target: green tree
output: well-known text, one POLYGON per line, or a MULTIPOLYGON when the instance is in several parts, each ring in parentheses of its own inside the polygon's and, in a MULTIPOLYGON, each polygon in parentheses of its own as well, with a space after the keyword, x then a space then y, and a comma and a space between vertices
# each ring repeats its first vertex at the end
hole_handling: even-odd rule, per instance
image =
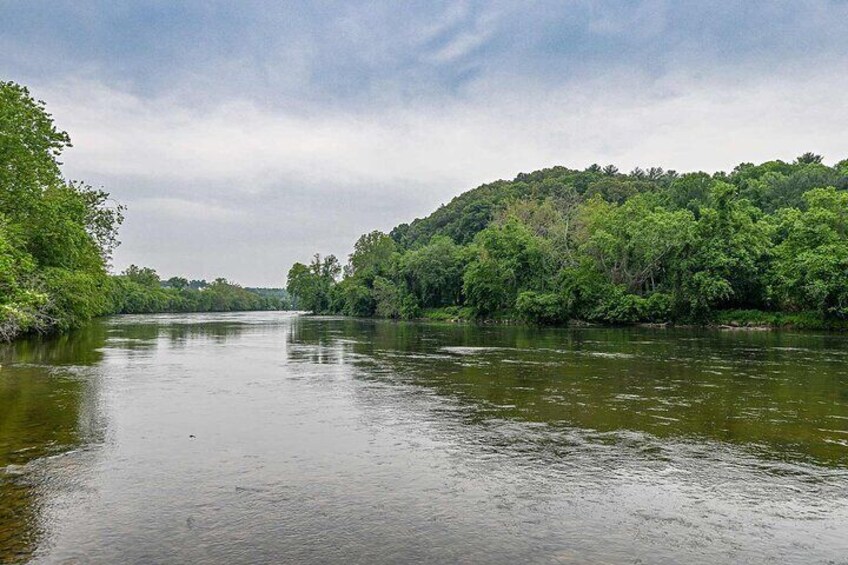
POLYGON ((519 292, 523 290, 547 290, 550 285, 555 262, 545 241, 535 235, 517 219, 512 219, 501 225, 493 224, 478 234, 475 240, 477 255, 469 265, 464 275, 464 291, 468 305, 472 307, 479 316, 487 316, 512 309, 519 292))
POLYGON ((46 331, 71 328, 109 310, 110 289, 105 266, 117 242, 117 230, 123 218, 122 207, 112 204, 105 192, 92 189, 83 183, 69 182, 61 176, 58 158, 70 142, 68 135, 56 128, 43 103, 32 98, 27 89, 11 82, 0 82, 0 241, 0 284, 5 290, 0 296, 0 332, 6 340, 29 331, 46 331))
POLYGON ((695 238, 690 252, 675 264, 676 284, 674 290, 676 302, 681 315, 703 320, 715 308, 747 305, 762 306, 760 301, 764 294, 764 280, 762 276, 766 269, 770 244, 769 225, 764 220, 762 212, 746 199, 737 197, 737 187, 720 181, 713 184, 709 199, 709 205, 701 208, 695 238))
POLYGON ((178 290, 182 290, 189 287, 189 281, 183 277, 176 276, 169 278, 166 282, 167 286, 178 290))
POLYGON ((380 231, 373 231, 361 236, 354 245, 354 252, 350 255, 348 264, 345 270, 345 276, 356 277, 370 284, 374 277, 388 272, 393 255, 396 250, 396 245, 392 238, 380 231))
POLYGON ((153 269, 149 267, 139 267, 135 265, 131 265, 121 274, 126 278, 140 285, 150 287, 158 288, 160 285, 160 278, 157 272, 153 269))
POLYGON ((14 222, 29 216, 39 203, 43 193, 48 188, 64 185, 59 168, 58 158, 66 147, 71 146, 68 134, 56 128, 51 117, 46 111, 44 103, 32 98, 27 88, 12 82, 0 82, 0 163, 4 163, 0 170, 0 209, 14 222))
POLYGON ((466 249, 458 245, 446 236, 435 236, 426 247, 410 251, 403 255, 400 268, 401 274, 411 292, 417 299, 419 304, 424 307, 437 307, 462 303, 463 273, 469 259, 469 254, 466 249))
POLYGON ((848 318, 848 193, 830 187, 812 190, 804 195, 806 210, 782 209, 775 219, 777 245, 773 248, 775 257, 771 274, 772 293, 782 307, 790 310, 809 309, 816 310, 827 317, 848 318))
POLYGON ((334 255, 328 255, 323 260, 317 253, 309 266, 296 262, 289 271, 287 279, 287 291, 296 298, 299 307, 315 313, 323 313, 329 311, 332 303, 331 298, 332 289, 341 271, 341 266, 334 255))
POLYGON ((687 210, 670 211, 659 206, 654 196, 635 196, 621 205, 613 205, 597 197, 585 204, 580 219, 581 224, 579 232, 581 252, 592 259, 596 268, 612 285, 621 285, 626 292, 645 295, 664 288, 671 268, 690 247, 693 240, 696 224, 692 213, 687 210))

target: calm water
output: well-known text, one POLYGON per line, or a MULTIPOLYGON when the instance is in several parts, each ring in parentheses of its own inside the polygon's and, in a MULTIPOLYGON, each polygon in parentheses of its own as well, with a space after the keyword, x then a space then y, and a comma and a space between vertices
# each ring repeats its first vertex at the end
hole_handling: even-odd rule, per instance
POLYGON ((282 313, 249 314, 119 317, 51 342, 23 342, 0 350, 0 562, 184 563, 188 562, 391 563, 414 561, 436 563, 700 563, 741 562, 848 563, 848 335, 611 329, 544 330, 415 324, 297 317, 282 313))

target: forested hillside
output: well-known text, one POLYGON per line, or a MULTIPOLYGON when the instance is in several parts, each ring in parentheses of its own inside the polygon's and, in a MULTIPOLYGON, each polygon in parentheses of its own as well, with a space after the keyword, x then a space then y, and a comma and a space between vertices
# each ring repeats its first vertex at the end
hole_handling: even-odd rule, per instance
POLYGON ((0 342, 28 333, 63 331, 78 326, 93 317, 107 314, 172 311, 215 311, 276 309, 287 305, 280 298, 246 290, 223 279, 193 287, 180 287, 181 278, 170 279, 172 284, 162 285, 154 270, 133 267, 121 276, 109 277, 107 266, 116 244, 118 229, 123 219, 124 208, 113 201, 107 193, 82 183, 65 179, 61 172, 59 158, 71 142, 68 134, 56 128, 43 103, 34 99, 26 88, 11 82, 0 82, 0 342))
POLYGON ((294 264, 288 275, 288 289, 304 308, 320 313, 407 318, 424 316, 522 319, 539 324, 559 324, 574 320, 606 323, 665 322, 705 323, 728 318, 728 311, 759 311, 741 314, 758 320, 803 319, 817 325, 848 319, 848 159, 828 167, 817 154, 807 153, 790 162, 742 163, 729 172, 682 174, 657 168, 623 173, 613 166, 592 166, 582 171, 555 167, 487 184, 462 194, 427 217, 397 227, 388 234, 374 232, 361 236, 344 267, 334 256, 316 256, 310 265, 294 264))

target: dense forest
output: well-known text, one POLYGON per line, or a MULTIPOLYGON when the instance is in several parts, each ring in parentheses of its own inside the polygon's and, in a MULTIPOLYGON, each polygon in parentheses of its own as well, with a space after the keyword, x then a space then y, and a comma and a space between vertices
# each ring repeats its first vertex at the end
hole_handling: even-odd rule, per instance
POLYGON ((62 331, 78 326, 93 317, 114 313, 214 311, 273 309, 285 307, 287 298, 248 290, 222 279, 192 286, 184 279, 174 278, 164 282, 149 268, 132 267, 120 276, 110 276, 106 270, 117 242, 118 229, 123 219, 124 208, 111 200, 109 194, 82 183, 65 179, 61 172, 59 159, 64 149, 71 146, 69 136, 56 128, 42 101, 34 100, 26 88, 11 82, 0 82, 0 341, 9 340, 25 333, 62 331))
POLYGON ((572 321, 604 323, 747 323, 827 327, 843 327, 848 310, 848 159, 828 167, 819 155, 807 153, 790 162, 775 160, 760 164, 742 163, 729 172, 681 174, 657 168, 622 173, 614 166, 591 166, 583 170, 555 167, 480 186, 461 195, 426 218, 398 226, 388 234, 377 231, 361 236, 344 267, 334 256, 315 256, 311 264, 294 264, 288 274, 288 289, 303 308, 318 313, 404 318, 522 320, 537 324, 560 324, 572 321))

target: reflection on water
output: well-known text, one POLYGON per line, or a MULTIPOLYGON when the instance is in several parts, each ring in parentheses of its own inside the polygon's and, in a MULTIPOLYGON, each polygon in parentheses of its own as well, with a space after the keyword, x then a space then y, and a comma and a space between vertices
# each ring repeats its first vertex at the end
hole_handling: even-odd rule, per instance
POLYGON ((348 362, 364 369, 366 376, 424 386, 445 397, 465 402, 475 421, 495 418, 567 425, 604 432, 622 430, 645 432, 656 436, 707 439, 737 443, 771 458, 808 461, 828 465, 848 465, 848 337, 836 334, 793 334, 766 332, 679 331, 664 329, 547 329, 382 323, 357 320, 334 320, 319 324, 307 319, 291 327, 292 357, 313 362, 348 362))
POLYGON ((125 316, 112 318, 109 323, 110 332, 109 337, 111 344, 118 345, 128 350, 155 348, 162 345, 172 348, 184 347, 197 340, 204 340, 224 345, 229 339, 236 337, 252 324, 248 321, 238 319, 240 315, 212 314, 189 314, 185 315, 125 316))
POLYGON ((21 560, 116 562, 505 562, 844 562, 848 553, 848 339, 844 335, 632 329, 547 329, 464 326, 300 317, 282 313, 119 316, 57 340, 22 342, 0 350, 0 563, 21 560))
POLYGON ((37 513, 40 506, 38 487, 26 472, 28 463, 74 449, 86 442, 99 439, 100 428, 96 423, 96 376, 88 369, 103 359, 100 350, 106 340, 103 327, 93 326, 82 331, 49 340, 33 339, 0 346, 0 562, 10 562, 21 556, 29 555, 35 548, 40 536, 37 513))

